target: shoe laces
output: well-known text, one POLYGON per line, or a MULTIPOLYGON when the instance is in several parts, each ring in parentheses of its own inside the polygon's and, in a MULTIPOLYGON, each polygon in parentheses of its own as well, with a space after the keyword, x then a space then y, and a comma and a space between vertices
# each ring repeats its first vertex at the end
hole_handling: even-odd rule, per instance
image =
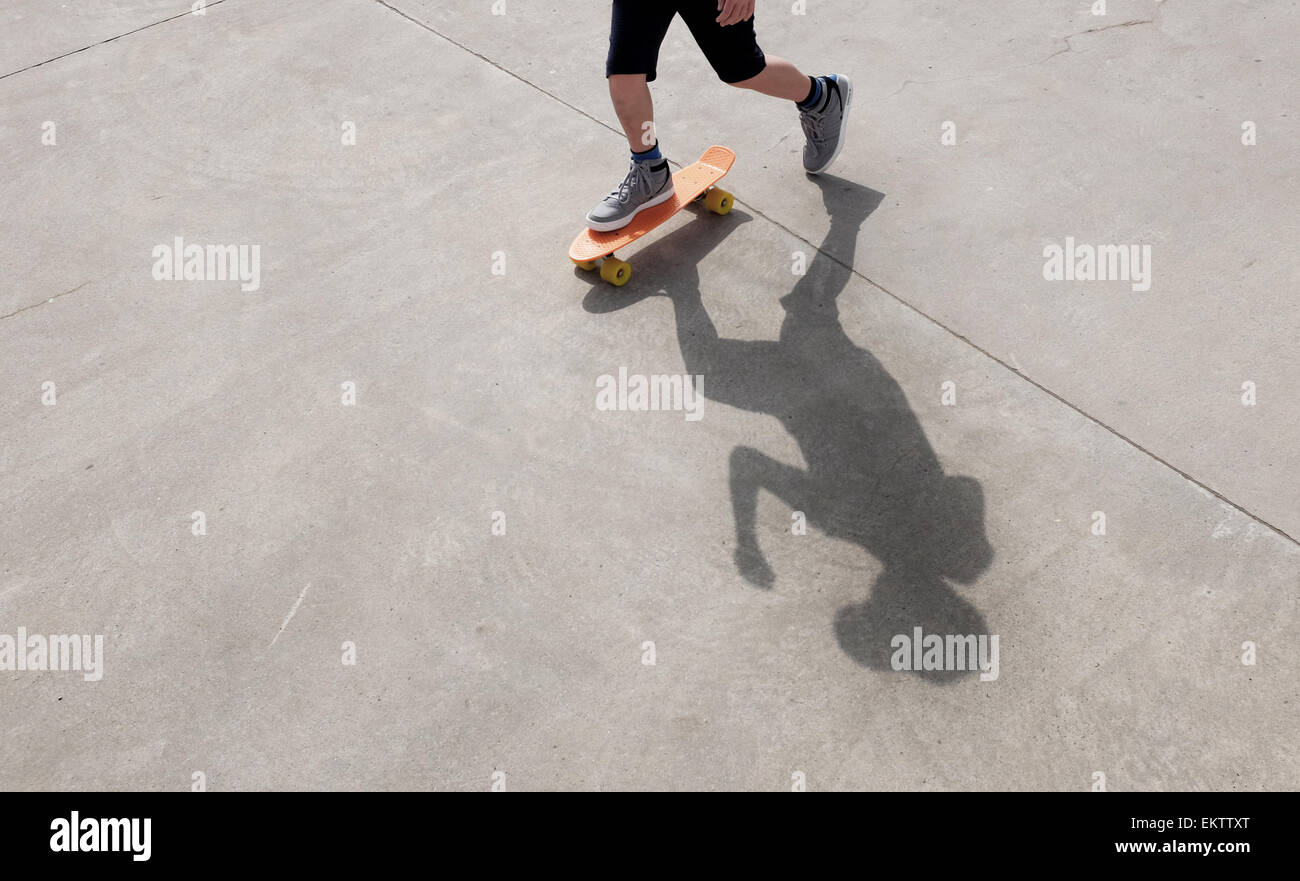
POLYGON ((804 133, 809 141, 818 144, 825 142, 826 138, 824 127, 825 119, 824 115, 809 111, 804 113, 801 118, 801 125, 804 133))
MULTIPOLYGON (((827 95, 825 107, 821 110, 811 109, 801 112, 801 125, 804 132, 809 141, 819 145, 825 143, 828 138, 825 129, 825 125, 832 95, 827 95)), ((825 88, 831 88, 828 83, 825 88)))
POLYGON ((638 162, 634 160, 629 171, 620 185, 609 194, 609 198, 616 198, 620 203, 625 204, 629 202, 634 191, 648 192, 649 186, 649 171, 647 163, 638 162))

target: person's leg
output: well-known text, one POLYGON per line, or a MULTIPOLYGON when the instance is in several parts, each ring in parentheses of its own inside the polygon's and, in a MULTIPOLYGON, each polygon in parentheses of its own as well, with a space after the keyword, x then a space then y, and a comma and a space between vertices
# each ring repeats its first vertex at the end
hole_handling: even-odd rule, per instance
POLYGON ((674 15, 673 3, 648 3, 643 0, 614 0, 612 7, 610 42, 606 65, 606 72, 612 102, 633 153, 645 152, 655 144, 652 100, 647 83, 655 80, 658 51, 674 15))
POLYGON ((611 74, 608 79, 610 96, 616 113, 627 137, 630 151, 637 154, 650 150, 656 143, 653 122, 653 105, 646 74, 611 74))
POLYGON ((785 59, 776 56, 766 55, 766 65, 757 75, 731 84, 737 87, 749 89, 768 95, 799 103, 810 97, 810 91, 815 90, 812 78, 800 72, 796 66, 785 59))
POLYGON ((611 231, 623 228, 641 211, 671 199, 674 192, 671 170, 659 150, 653 124, 653 107, 647 82, 655 80, 658 50, 675 12, 672 3, 649 3, 644 0, 613 0, 610 43, 606 69, 611 99, 632 152, 631 167, 622 182, 587 214, 588 227, 597 231, 611 231))
POLYGON ((824 171, 837 157, 843 144, 853 87, 846 77, 834 75, 807 78, 789 61, 764 54, 757 42, 752 18, 726 26, 717 23, 716 0, 680 0, 679 11, 719 78, 728 84, 793 101, 797 105, 806 139, 803 159, 805 171, 815 174, 824 171))

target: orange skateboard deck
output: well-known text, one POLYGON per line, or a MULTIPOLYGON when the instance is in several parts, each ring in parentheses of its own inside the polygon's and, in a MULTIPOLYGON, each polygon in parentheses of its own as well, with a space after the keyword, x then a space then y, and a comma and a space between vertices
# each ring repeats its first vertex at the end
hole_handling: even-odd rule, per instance
POLYGON ((735 153, 726 147, 716 145, 710 147, 698 161, 673 174, 674 198, 638 213, 627 227, 603 233, 584 228, 573 241, 569 250, 569 258, 582 269, 593 270, 599 265, 602 278, 619 287, 631 278, 631 268, 629 264, 614 257, 614 252, 630 244, 668 220, 690 203, 704 195, 708 209, 722 216, 731 210, 733 199, 731 194, 715 186, 716 182, 726 175, 735 161, 735 153))

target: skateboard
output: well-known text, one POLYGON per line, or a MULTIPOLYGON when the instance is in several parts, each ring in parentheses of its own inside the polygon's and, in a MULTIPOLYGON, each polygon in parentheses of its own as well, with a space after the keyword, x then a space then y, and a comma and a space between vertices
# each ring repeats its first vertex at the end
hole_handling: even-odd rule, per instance
POLYGON ((703 198, 708 209, 719 215, 725 215, 731 210, 734 199, 732 194, 714 185, 727 174, 735 160, 735 154, 725 146, 710 146, 701 159, 673 174, 674 198, 638 213, 627 227, 603 233, 584 228, 573 241, 569 250, 569 258, 582 269, 590 271, 599 267, 601 278, 618 287, 630 281, 631 265, 615 257, 614 253, 648 233, 672 217, 688 204, 703 198))

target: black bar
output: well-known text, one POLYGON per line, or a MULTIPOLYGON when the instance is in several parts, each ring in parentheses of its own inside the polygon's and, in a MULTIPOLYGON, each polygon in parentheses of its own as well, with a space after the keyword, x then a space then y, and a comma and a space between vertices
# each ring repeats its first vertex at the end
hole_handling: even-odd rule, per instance
POLYGON ((1152 866, 1171 859, 1176 866, 1194 857, 1221 868, 1258 855, 1280 857, 1296 801, 1290 793, 1122 794, 1118 793, 850 794, 780 805, 730 798, 726 807, 699 795, 669 799, 653 794, 584 800, 567 797, 563 810, 531 798, 457 799, 437 793, 126 793, 114 794, 10 793, 3 798, 4 855, 9 866, 35 861, 50 866, 209 869, 229 865, 336 869, 347 863, 372 865, 414 854, 438 855, 439 864, 456 854, 490 860, 520 855, 541 865, 558 860, 556 847, 571 848, 572 859, 584 864, 607 847, 634 861, 653 852, 656 862, 668 858, 759 864, 801 853, 820 862, 838 851, 855 862, 892 855, 941 863, 996 859, 1002 865, 1137 860, 1152 866), (96 820, 140 820, 132 837, 116 851, 88 853, 79 848, 106 832, 105 846, 127 825, 96 820), (72 825, 74 814, 82 833, 76 853, 61 832, 72 825), (135 859, 141 852, 148 818, 148 860, 135 859), (1154 853, 1120 852, 1154 842, 1154 853), (1225 852, 1220 846, 1244 845, 1244 852, 1225 852))

